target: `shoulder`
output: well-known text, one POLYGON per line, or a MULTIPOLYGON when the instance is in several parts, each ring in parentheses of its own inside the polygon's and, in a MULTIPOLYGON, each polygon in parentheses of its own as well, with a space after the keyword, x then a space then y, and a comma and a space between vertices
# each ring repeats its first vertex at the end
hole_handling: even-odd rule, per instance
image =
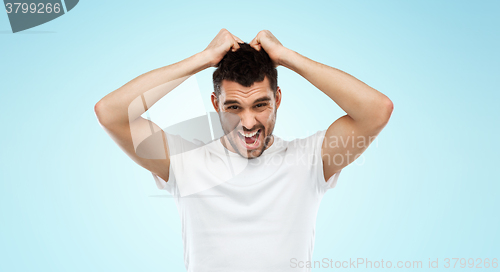
POLYGON ((195 139, 191 139, 187 137, 182 137, 181 135, 175 134, 166 133, 165 132, 168 143, 169 149, 169 155, 172 156, 192 150, 199 148, 205 145, 205 143, 199 140, 195 139))
POLYGON ((315 152, 313 151, 321 147, 322 143, 325 135, 326 134, 326 130, 321 130, 309 136, 302 138, 298 138, 288 142, 287 143, 288 148, 292 149, 299 150, 306 152, 315 152))

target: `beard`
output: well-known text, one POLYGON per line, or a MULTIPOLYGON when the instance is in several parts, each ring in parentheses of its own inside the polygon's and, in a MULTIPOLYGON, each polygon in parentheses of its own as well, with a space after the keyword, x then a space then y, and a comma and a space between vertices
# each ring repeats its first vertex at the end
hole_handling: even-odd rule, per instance
MULTIPOLYGON (((266 128, 265 127, 261 127, 261 133, 263 137, 263 143, 260 148, 256 149, 248 150, 241 146, 242 145, 236 142, 241 140, 237 139, 237 137, 241 137, 237 135, 235 137, 235 134, 237 134, 236 130, 232 131, 228 137, 227 138, 230 144, 237 153, 243 157, 250 159, 254 159, 260 157, 267 148, 268 148, 269 144, 273 138, 272 131, 270 131, 268 135, 266 132, 266 128)), ((261 137, 261 135, 258 136, 261 137)))
MULTIPOLYGON (((270 125, 267 127, 260 123, 250 129, 246 129, 249 131, 254 131, 260 129, 259 136, 259 139, 262 135, 262 142, 263 142, 259 148, 250 150, 245 148, 239 142, 241 141, 238 130, 242 129, 241 125, 231 128, 226 127, 221 118, 221 122, 224 133, 224 135, 220 140, 224 139, 227 147, 227 141, 231 145, 234 150, 241 156, 248 159, 254 159, 260 157, 263 153, 269 146, 269 143, 274 139, 273 132, 275 124, 276 116, 276 109, 272 118, 270 125)), ((234 115, 232 118, 235 119, 234 115)), ((238 116, 238 121, 240 120, 238 116)))

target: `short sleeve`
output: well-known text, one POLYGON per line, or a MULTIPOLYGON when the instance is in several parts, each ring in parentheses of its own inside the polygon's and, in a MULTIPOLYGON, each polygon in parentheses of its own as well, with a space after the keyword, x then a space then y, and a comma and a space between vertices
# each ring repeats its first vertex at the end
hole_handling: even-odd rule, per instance
POLYGON ((155 181, 157 188, 161 190, 166 190, 173 195, 177 191, 176 184, 177 184, 176 177, 174 169, 175 160, 179 158, 178 154, 192 150, 199 147, 204 143, 195 139, 194 142, 191 142, 181 137, 181 136, 168 133, 165 133, 167 140, 170 160, 168 181, 165 181, 164 179, 152 172, 151 172, 155 181))
POLYGON ((314 148, 312 156, 313 156, 313 169, 316 173, 316 179, 319 184, 319 187, 324 190, 328 190, 333 188, 336 186, 338 178, 340 174, 341 170, 340 170, 330 177, 327 181, 324 175, 323 166, 323 162, 321 154, 322 146, 326 132, 326 130, 319 131, 311 136, 311 142, 314 148))
POLYGON ((172 191, 173 186, 175 183, 175 176, 173 172, 172 166, 170 163, 168 182, 164 180, 164 179, 152 172, 151 173, 156 183, 157 188, 161 190, 166 190, 170 192, 172 191))

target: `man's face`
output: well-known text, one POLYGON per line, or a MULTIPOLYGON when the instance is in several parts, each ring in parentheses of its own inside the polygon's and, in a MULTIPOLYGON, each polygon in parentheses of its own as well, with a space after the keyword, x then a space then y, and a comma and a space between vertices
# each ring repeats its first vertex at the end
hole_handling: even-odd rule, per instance
POLYGON ((223 80, 221 86, 221 92, 218 98, 212 93, 212 102, 219 115, 223 130, 225 135, 221 140, 227 149, 249 159, 259 157, 273 142, 272 134, 275 124, 277 110, 281 101, 281 91, 278 86, 275 97, 266 76, 262 82, 255 82, 251 87, 245 87, 233 81, 223 80), (229 147, 226 142, 230 143, 229 147))

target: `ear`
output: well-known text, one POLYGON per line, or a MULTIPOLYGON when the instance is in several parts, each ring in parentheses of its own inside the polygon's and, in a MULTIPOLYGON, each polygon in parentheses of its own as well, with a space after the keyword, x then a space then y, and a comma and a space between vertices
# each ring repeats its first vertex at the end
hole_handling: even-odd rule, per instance
POLYGON ((219 113, 219 103, 215 93, 213 92, 212 91, 211 97, 211 101, 213 106, 217 113, 218 111, 219 113))
POLYGON ((281 103, 281 90, 279 86, 277 88, 275 100, 276 100, 276 109, 278 109, 281 103))

